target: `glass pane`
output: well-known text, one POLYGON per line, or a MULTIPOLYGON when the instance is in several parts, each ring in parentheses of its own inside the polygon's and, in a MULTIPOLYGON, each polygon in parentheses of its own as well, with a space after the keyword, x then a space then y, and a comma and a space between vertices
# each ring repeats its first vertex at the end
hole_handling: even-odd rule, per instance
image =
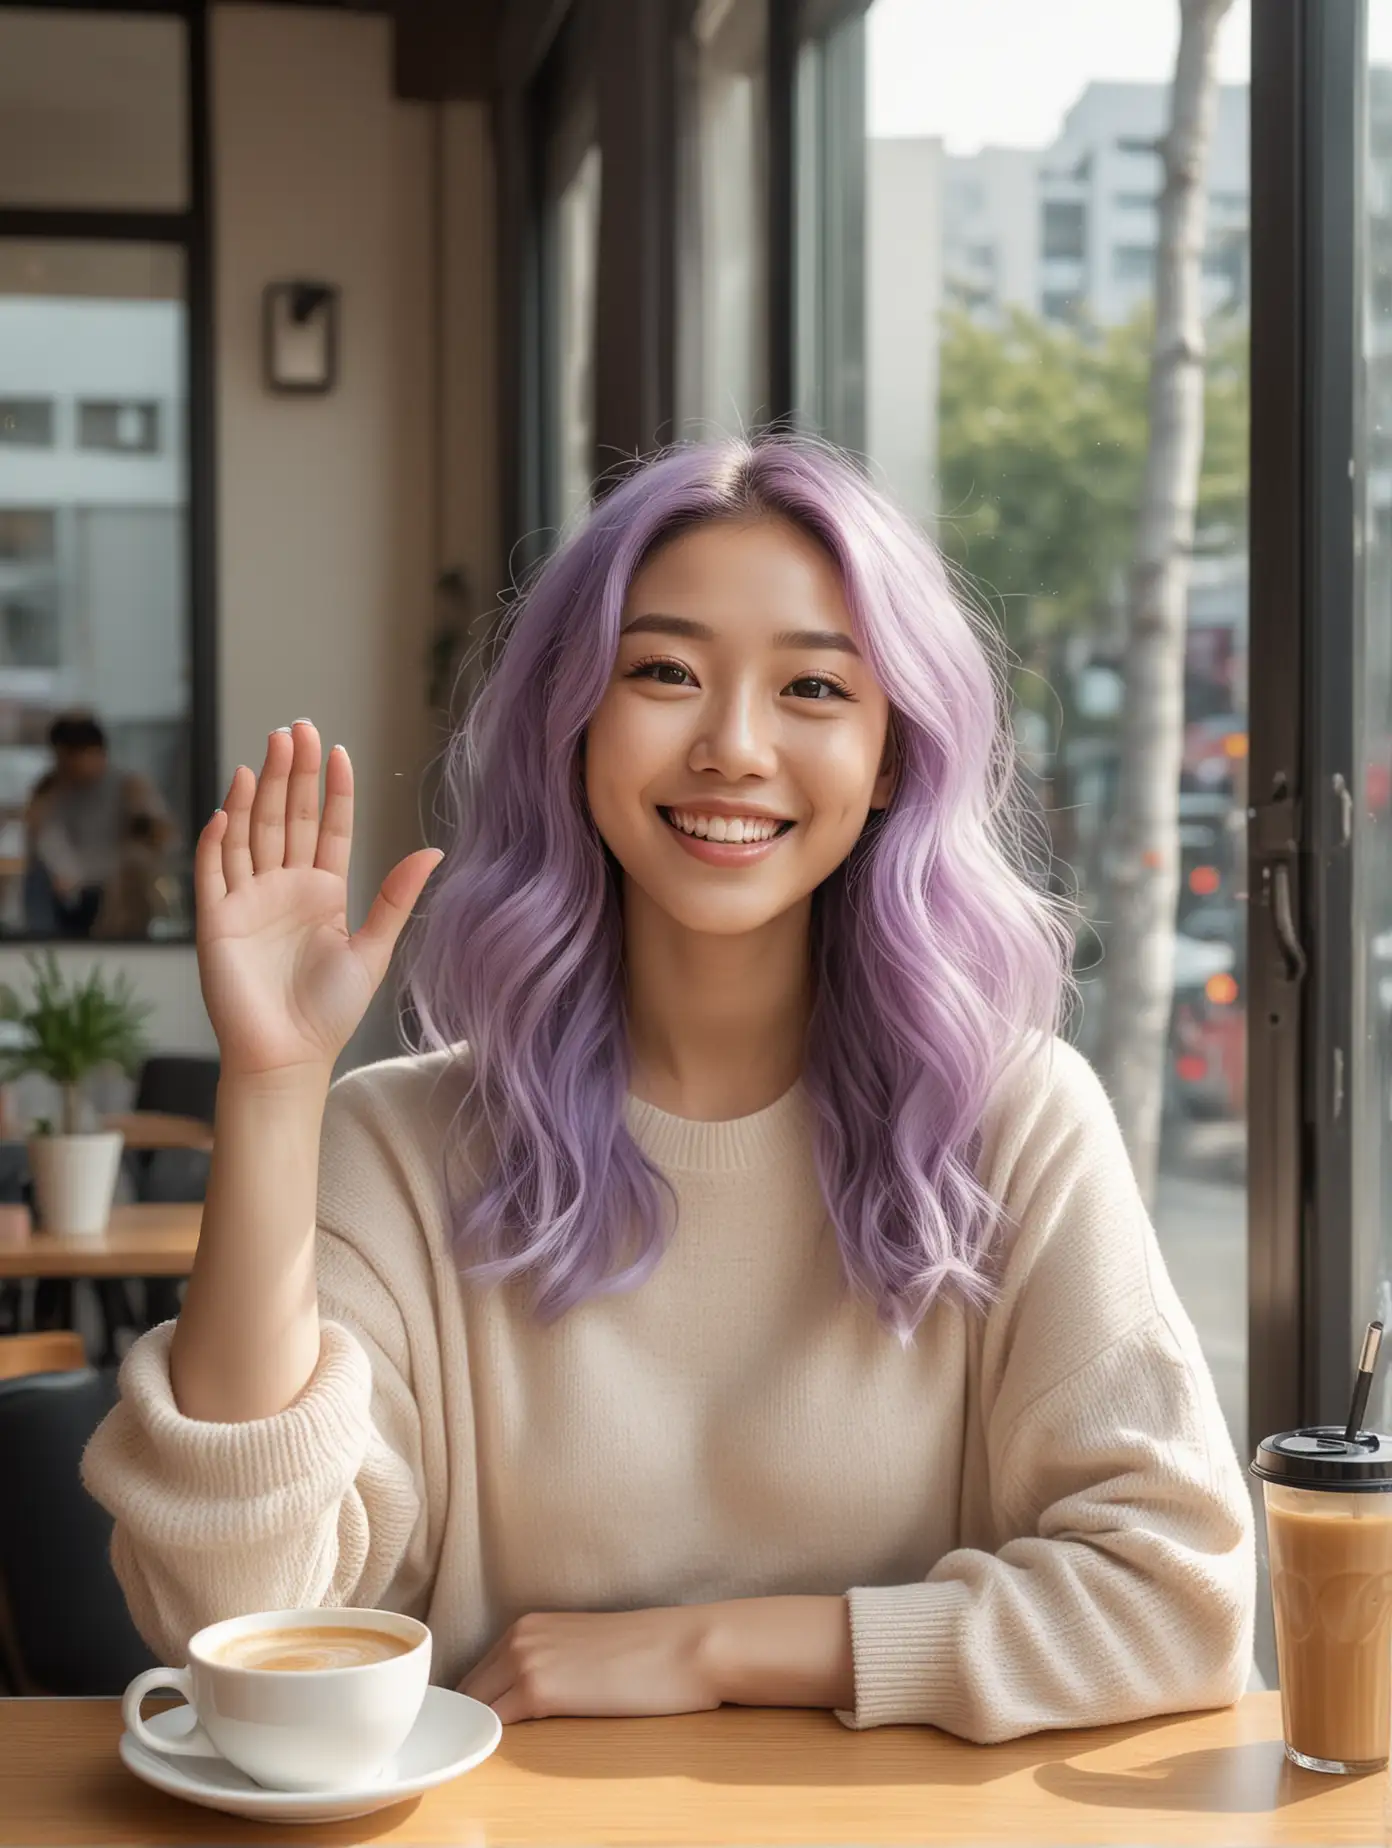
POLYGON ((185 26, 179 17, 0 7, 0 206, 181 210, 188 204, 185 26))
POLYGON ((187 458, 186 316, 182 254, 174 247, 0 240, 0 934, 137 938, 185 936, 189 922, 188 847, 192 837, 186 552, 187 458), (87 719, 51 739, 54 722, 76 712, 87 719))
MULTIPOLYGON (((1360 318, 1364 401, 1357 408, 1357 516, 1361 534, 1361 638, 1358 789, 1354 839, 1355 1020, 1364 1026, 1355 1050, 1352 1088, 1358 1282, 1354 1295, 1359 1320, 1374 1299, 1385 1322, 1392 1327, 1392 0, 1369 0, 1362 187, 1363 296, 1360 318)), ((1384 1364, 1377 1375, 1368 1422, 1386 1430, 1392 1413, 1392 1372, 1384 1364)))
POLYGON ((688 169, 683 175, 682 227, 683 231, 679 377, 679 417, 708 434, 746 430, 766 411, 767 0, 709 0, 698 9, 692 28, 691 77, 686 93, 692 133, 688 169))
POLYGON ((803 421, 866 453, 873 471, 927 525, 1010 644, 1017 732, 1024 762, 1050 828, 1057 880, 1082 906, 1077 965, 1084 1000, 1072 1029, 1115 1095, 1173 1278, 1199 1330, 1238 1452, 1246 1448, 1245 830, 1247 721, 1248 7, 1238 0, 1220 32, 1213 130, 1205 170, 1206 237, 1197 291, 1208 353, 1195 535, 1170 547, 1183 617, 1168 648, 1145 657, 1128 644, 1133 559, 1143 500, 1162 171, 1155 144, 1167 129, 1180 14, 1176 0, 974 0, 876 0, 858 17, 799 49, 797 374, 803 421), (1126 871, 1152 896, 1149 921, 1122 910, 1126 871), (1135 970, 1158 972, 1153 996, 1134 1004, 1135 970))
POLYGON ((556 524, 563 525, 588 504, 594 468, 594 356, 601 161, 598 145, 588 145, 556 203, 555 325, 557 398, 556 459, 559 501, 552 513, 556 524))

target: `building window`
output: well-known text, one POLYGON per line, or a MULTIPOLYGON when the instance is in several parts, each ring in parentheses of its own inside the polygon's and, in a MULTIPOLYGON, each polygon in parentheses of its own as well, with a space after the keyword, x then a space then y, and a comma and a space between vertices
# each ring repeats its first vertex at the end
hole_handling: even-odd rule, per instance
POLYGON ((55 552, 55 515, 53 511, 22 508, 0 508, 0 564, 28 563, 36 561, 52 562, 55 552))
POLYGON ((1082 260, 1085 255, 1086 220, 1084 203, 1072 201, 1051 201, 1043 205, 1043 227, 1042 254, 1045 260, 1082 260))
POLYGON ((1115 204, 1118 210, 1153 210, 1159 201, 1154 193, 1121 192, 1115 195, 1115 204))
POLYGON ((1082 303, 1080 297, 1072 291, 1044 290, 1041 296, 1041 315, 1047 321, 1073 325, 1080 319, 1082 303))
POLYGON ((1158 140, 1134 137, 1118 137, 1115 144, 1118 151, 1125 154, 1158 157, 1160 150, 1158 140))
POLYGON ((1113 275, 1118 282, 1137 282, 1149 284, 1153 281, 1156 254, 1154 246, 1119 244, 1113 248, 1113 275))
POLYGON ((54 406, 52 400, 39 398, 0 398, 0 444, 29 447, 51 447, 54 439, 54 406))
POLYGON ((159 406, 151 402, 82 402, 78 408, 78 445, 81 449, 133 453, 154 454, 159 448, 159 406))

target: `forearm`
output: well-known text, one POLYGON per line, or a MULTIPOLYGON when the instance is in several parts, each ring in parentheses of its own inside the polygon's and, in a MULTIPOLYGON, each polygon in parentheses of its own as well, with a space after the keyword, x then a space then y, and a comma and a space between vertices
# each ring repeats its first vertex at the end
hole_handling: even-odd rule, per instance
POLYGON ((856 1702, 849 1606, 844 1596, 777 1596, 734 1600, 708 1605, 708 1658, 713 1681, 722 1701, 749 1706, 802 1707, 853 1710, 856 1702))
POLYGON ((287 1409, 309 1381, 319 1357, 319 1321, 315 1271, 315 1225, 320 1138, 329 1074, 295 1072, 241 1080, 225 1076, 219 1086, 209 1178, 198 1249, 170 1353, 170 1379, 180 1412, 196 1420, 231 1423, 269 1417, 287 1409))

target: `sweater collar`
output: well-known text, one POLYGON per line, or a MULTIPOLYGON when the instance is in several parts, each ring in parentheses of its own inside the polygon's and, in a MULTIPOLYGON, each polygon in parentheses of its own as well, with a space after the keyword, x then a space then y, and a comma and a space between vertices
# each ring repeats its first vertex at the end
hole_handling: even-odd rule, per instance
POLYGON ((771 1163, 807 1149, 811 1133, 811 1106, 801 1077, 788 1091, 762 1110, 742 1117, 718 1121, 703 1121, 676 1116, 630 1094, 627 1099, 627 1125, 636 1142, 660 1168, 693 1171, 735 1171, 765 1168, 771 1163))

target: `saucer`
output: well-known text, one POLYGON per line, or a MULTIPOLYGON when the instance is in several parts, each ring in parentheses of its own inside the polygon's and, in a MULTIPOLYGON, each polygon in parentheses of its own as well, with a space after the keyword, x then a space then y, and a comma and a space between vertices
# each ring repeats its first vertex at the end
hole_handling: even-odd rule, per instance
MULTIPOLYGON (((291 1792, 267 1790, 221 1757, 166 1757, 148 1750, 126 1731, 118 1742, 121 1759, 136 1777, 160 1790, 194 1804, 254 1819, 292 1823, 321 1822, 357 1818, 407 1799, 469 1771, 493 1753, 502 1737, 502 1725, 492 1707, 442 1687, 428 1686, 416 1724, 398 1752, 371 1783, 325 1791, 291 1792)), ((195 1723, 191 1707, 182 1705, 148 1717, 145 1724, 156 1735, 176 1740, 192 1731, 195 1723)))

